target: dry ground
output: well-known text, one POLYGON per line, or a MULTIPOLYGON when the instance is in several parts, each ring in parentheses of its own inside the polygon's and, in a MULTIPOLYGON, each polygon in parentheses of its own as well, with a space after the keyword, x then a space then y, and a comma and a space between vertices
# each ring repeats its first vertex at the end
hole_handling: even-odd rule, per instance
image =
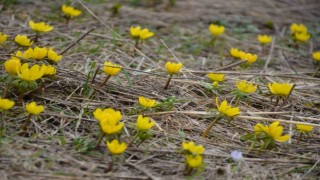
MULTIPOLYGON (((260 86, 259 91, 252 95, 250 103, 240 102, 241 116, 261 117, 299 122, 306 122, 320 125, 320 78, 312 76, 317 68, 310 56, 311 52, 320 48, 319 40, 320 24, 320 3, 315 0, 177 0, 177 5, 166 10, 166 3, 160 3, 152 7, 147 3, 136 5, 127 0, 121 2, 123 6, 117 16, 111 18, 109 9, 115 1, 92 0, 82 1, 71 1, 73 5, 83 10, 83 15, 70 22, 69 27, 65 26, 59 9, 64 1, 25 1, 19 0, 17 4, 1 5, 0 31, 8 34, 12 37, 19 33, 32 34, 28 26, 28 20, 45 21, 55 26, 55 30, 41 37, 39 46, 52 46, 61 51, 94 26, 95 30, 64 54, 63 59, 59 64, 57 76, 46 83, 42 93, 38 92, 28 94, 23 101, 35 100, 46 107, 45 112, 32 122, 33 135, 27 138, 17 135, 18 127, 28 118, 21 107, 16 106, 2 121, 5 131, 0 140, 0 179, 183 179, 184 159, 178 152, 183 140, 192 140, 206 147, 205 157, 206 169, 193 179, 318 179, 320 175, 320 129, 316 126, 311 137, 305 137, 297 144, 298 136, 293 134, 294 125, 289 122, 283 123, 286 133, 292 133, 292 139, 287 143, 278 144, 278 149, 257 154, 253 151, 246 153, 251 143, 240 141, 241 136, 251 132, 257 122, 263 122, 246 118, 236 118, 231 125, 222 120, 214 126, 207 139, 199 137, 212 118, 208 110, 216 108, 213 100, 216 95, 221 99, 232 100, 236 80, 250 79, 260 86), (136 119, 135 108, 140 95, 162 101, 166 100, 173 103, 173 108, 166 107, 156 112, 149 112, 149 116, 155 120, 158 126, 153 128, 154 137, 138 147, 135 144, 126 151, 123 162, 116 163, 112 172, 106 172, 110 158, 104 144, 99 151, 88 151, 99 132, 98 124, 91 114, 98 107, 111 107, 122 112, 128 133, 124 133, 122 139, 128 142, 132 136, 133 125, 136 119), (234 47, 259 54, 259 59, 252 68, 246 69, 235 67, 222 70, 226 74, 225 89, 215 94, 204 87, 210 83, 205 76, 207 72, 216 70, 233 62, 227 51, 234 47), (268 93, 267 85, 269 81, 291 82, 296 84, 295 89, 285 105, 274 114, 269 113, 273 108, 269 98, 264 95, 268 93), (111 79, 102 89, 97 85, 103 81, 105 76, 99 72, 95 83, 86 83, 92 62, 100 65, 107 60, 121 64, 126 70, 117 77, 111 79), (288 28, 292 22, 305 23, 313 36, 311 41, 298 47, 292 46, 288 28), (135 52, 128 31, 130 25, 140 25, 148 28, 155 32, 155 36, 144 43, 140 50, 135 52), (182 72, 170 85, 166 92, 162 89, 166 81, 164 66, 166 60, 180 60, 184 65, 182 72), (207 28, 210 22, 218 22, 226 26, 226 33, 219 39, 214 48, 209 47, 210 35, 207 28), (271 51, 269 45, 263 52, 255 36, 263 33, 274 35, 276 39, 271 51), (238 150, 244 153, 245 161, 239 166, 229 160, 231 150, 238 150), (96 90, 92 97, 88 95, 92 90, 96 90)), ((1 63, 8 58, 7 53, 14 46, 0 49, 1 63)), ((17 98, 12 90, 9 98, 17 98)), ((1 92, 5 83, 0 83, 1 92)), ((1 74, 5 72, 1 65, 1 74)))

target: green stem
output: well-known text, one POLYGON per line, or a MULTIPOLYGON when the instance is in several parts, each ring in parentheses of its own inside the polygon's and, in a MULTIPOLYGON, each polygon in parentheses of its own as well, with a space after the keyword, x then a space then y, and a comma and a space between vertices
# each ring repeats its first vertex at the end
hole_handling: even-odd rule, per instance
POLYGON ((96 70, 92 79, 91 83, 94 83, 96 76, 100 68, 99 69, 99 65, 96 70))
POLYGON ((238 96, 235 104, 235 106, 238 106, 240 102, 241 98, 239 97, 238 96))
POLYGON ((104 131, 103 133, 101 129, 100 132, 100 133, 98 137, 97 136, 96 144, 94 149, 97 150, 99 147, 101 143, 101 140, 102 142, 104 135, 105 137, 104 131))
POLYGON ((109 79, 110 79, 111 75, 107 75, 106 79, 104 81, 100 86, 100 87, 104 86, 109 79))
POLYGON ((213 126, 220 118, 220 116, 217 116, 219 117, 215 117, 217 118, 213 120, 207 129, 203 132, 202 137, 205 138, 208 134, 210 130, 211 130, 213 126))
POLYGON ((164 90, 167 90, 173 75, 171 73, 167 81, 165 87, 164 85, 164 90))

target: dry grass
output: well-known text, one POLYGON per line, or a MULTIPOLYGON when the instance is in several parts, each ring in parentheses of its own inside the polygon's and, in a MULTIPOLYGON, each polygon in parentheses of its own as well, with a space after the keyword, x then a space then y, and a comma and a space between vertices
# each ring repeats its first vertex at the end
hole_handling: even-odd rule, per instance
MULTIPOLYGON (((164 2, 154 6, 135 6, 124 0, 120 15, 111 18, 108 10, 113 3, 96 1, 89 3, 74 0, 74 5, 82 9, 85 14, 70 23, 69 27, 65 26, 59 10, 61 2, 25 1, 8 6, 2 6, 0 25, 1 31, 12 37, 19 33, 31 34, 27 22, 31 19, 49 22, 55 26, 55 30, 41 37, 39 46, 52 46, 61 51, 94 26, 93 31, 64 54, 63 60, 59 63, 57 75, 46 82, 43 92, 31 92, 25 96, 24 103, 32 100, 45 105, 46 109, 44 113, 32 122, 33 136, 24 137, 17 135, 18 127, 28 118, 22 108, 17 106, 3 117, 4 136, 0 137, 0 179, 183 179, 184 159, 178 152, 183 140, 192 140, 206 147, 205 157, 206 169, 194 179, 317 179, 320 175, 320 144, 320 115, 320 78, 312 76, 317 68, 310 57, 310 52, 319 49, 319 3, 315 0, 284 0, 278 1, 228 0, 192 0, 178 1, 176 6, 166 11, 164 2), (173 108, 164 108, 156 112, 146 113, 158 123, 153 130, 154 137, 137 148, 135 144, 126 151, 123 163, 116 163, 112 172, 106 172, 111 159, 104 145, 97 151, 89 151, 88 149, 99 133, 98 125, 91 113, 98 107, 111 107, 121 111, 124 116, 126 133, 123 134, 123 139, 128 142, 132 137, 133 125, 137 116, 134 112, 139 95, 163 101, 175 96, 173 108), (244 79, 251 80, 259 85, 259 92, 250 96, 251 102, 240 102, 242 115, 229 124, 222 120, 211 130, 207 139, 201 138, 201 134, 211 122, 213 115, 209 109, 215 109, 214 96, 234 102, 232 92, 235 88, 235 81, 244 79), (292 134, 292 138, 288 143, 280 144, 277 150, 247 153, 250 143, 240 141, 241 136, 251 132, 255 123, 280 120, 286 131, 292 134), (112 79, 102 89, 98 86, 106 76, 99 72, 95 83, 86 83, 92 62, 102 65, 107 60, 121 64, 126 72, 112 79), (269 99, 264 95, 269 93, 266 84, 270 81, 292 82, 296 85, 287 103, 275 109, 269 99), (250 69, 242 69, 237 66, 226 69, 222 68, 233 62, 227 51, 232 47, 238 47, 247 51, 259 53, 260 60, 250 69), (312 41, 297 48, 290 46, 288 28, 291 22, 301 22, 307 25, 313 35, 312 41), (128 34, 128 26, 137 24, 147 27, 156 33, 155 37, 145 42, 140 50, 134 51, 133 43, 128 34), (222 69, 226 76, 225 87, 222 91, 213 93, 203 86, 210 82, 205 76, 207 72, 213 72, 222 69), (217 20, 226 25, 227 32, 217 43, 214 49, 207 46, 209 34, 207 28, 209 23, 217 20), (167 60, 179 60, 185 65, 179 77, 175 77, 167 90, 162 90, 167 78, 163 67, 167 60), (316 126, 311 137, 305 137, 297 144, 298 136, 293 134, 294 124, 298 122, 310 123, 316 126), (255 37, 261 33, 273 34, 276 38, 275 44, 263 53, 255 37), (239 166, 229 160, 231 150, 244 151, 245 161, 239 166), (275 29, 269 29, 263 25, 268 21, 272 21, 275 29)), ((8 58, 7 53, 14 46, 0 49, 2 63, 8 58)), ((10 91, 10 99, 16 99, 16 92, 10 91)), ((1 82, 1 90, 6 86, 1 82)), ((1 74, 6 73, 2 67, 1 74)))

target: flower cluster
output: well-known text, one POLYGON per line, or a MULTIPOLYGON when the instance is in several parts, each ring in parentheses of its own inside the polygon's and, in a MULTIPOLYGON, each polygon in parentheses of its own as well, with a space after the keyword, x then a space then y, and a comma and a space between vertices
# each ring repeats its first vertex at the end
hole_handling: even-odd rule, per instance
POLYGON ((229 50, 231 56, 237 59, 245 60, 247 64, 251 64, 255 62, 256 61, 258 57, 257 54, 255 54, 247 53, 236 48, 231 48, 230 51, 229 50))
POLYGON ((201 145, 195 145, 193 141, 189 141, 191 142, 182 142, 182 146, 183 152, 186 156, 185 157, 186 171, 185 169, 187 175, 190 175, 192 170, 195 169, 199 169, 204 166, 203 161, 203 155, 202 155, 205 150, 205 148, 201 145))
POLYGON ((265 34, 263 35, 258 35, 257 38, 259 42, 263 45, 268 44, 272 41, 272 36, 269 36, 265 34))
POLYGON ((295 40, 299 42, 305 42, 309 40, 310 38, 310 33, 309 35, 308 30, 306 26, 302 24, 298 24, 294 23, 290 26, 290 29, 292 33, 295 40))

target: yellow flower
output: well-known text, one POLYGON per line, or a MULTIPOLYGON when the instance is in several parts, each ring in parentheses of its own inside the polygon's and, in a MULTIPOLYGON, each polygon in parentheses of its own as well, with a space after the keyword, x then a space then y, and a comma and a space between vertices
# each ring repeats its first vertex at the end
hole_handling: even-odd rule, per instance
POLYGON ((28 47, 32 45, 33 43, 34 42, 30 40, 27 36, 18 34, 15 38, 15 42, 19 45, 21 46, 28 47))
POLYGON ((258 41, 262 44, 267 44, 271 42, 272 40, 272 36, 264 35, 258 35, 257 40, 258 38, 258 41))
POLYGON ((152 99, 146 98, 142 96, 139 96, 139 104, 144 107, 149 108, 151 108, 157 105, 157 101, 152 99))
POLYGON ((44 74, 44 70, 37 64, 33 65, 29 70, 28 63, 24 63, 21 67, 19 71, 18 72, 18 76, 22 79, 26 81, 34 81, 40 79, 44 74))
POLYGON ((41 48, 37 46, 33 49, 33 58, 37 60, 40 60, 46 57, 47 55, 47 49, 45 47, 41 48))
POLYGON ((188 166, 192 168, 196 168, 202 165, 203 161, 203 159, 201 155, 187 155, 186 158, 186 162, 188 166))
POLYGON ((219 36, 219 35, 224 33, 225 29, 225 28, 226 27, 213 24, 210 24, 209 26, 209 30, 213 36, 219 36))
POLYGON ((119 73, 120 70, 121 72, 122 67, 121 65, 110 63, 112 62, 105 62, 104 65, 104 70, 105 74, 113 76, 119 73))
POLYGON ((6 41, 7 37, 7 34, 2 34, 0 31, 0 44, 1 44, 6 41))
POLYGON ((148 130, 153 127, 155 123, 148 118, 150 117, 144 117, 141 115, 139 115, 137 119, 136 126, 138 130, 144 131, 148 130))
POLYGON ((52 75, 56 74, 56 68, 55 67, 50 65, 46 66, 45 64, 42 64, 41 69, 43 69, 44 73, 44 75, 52 75))
POLYGON ((4 65, 5 69, 7 72, 8 73, 11 75, 17 75, 17 74, 21 67, 20 59, 16 58, 12 58, 10 59, 6 61, 5 61, 4 65))
POLYGON ((319 61, 320 61, 320 51, 317 51, 313 53, 312 56, 314 60, 319 61))
POLYGON ((126 149, 127 148, 127 144, 123 142, 124 143, 118 143, 120 142, 116 139, 112 140, 111 142, 107 141, 107 145, 108 149, 109 150, 111 154, 115 155, 119 155, 123 153, 126 149))
POLYGON ((213 88, 217 88, 219 84, 217 81, 214 81, 212 84, 213 88))
POLYGON ((182 67, 182 64, 181 63, 167 62, 166 64, 166 68, 167 72, 171 75, 178 73, 182 67))
POLYGON ((191 142, 186 143, 188 142, 182 142, 182 148, 190 153, 195 155, 199 155, 203 153, 205 150, 205 148, 201 145, 195 145, 193 141, 189 141, 191 142))
POLYGON ((271 84, 272 83, 268 83, 268 85, 269 89, 272 94, 281 96, 285 96, 289 95, 290 92, 293 86, 293 84, 289 84, 285 83, 281 84, 281 83, 274 82, 271 84))
POLYGON ((40 105, 37 105, 36 102, 32 101, 34 102, 28 103, 26 105, 26 111, 31 115, 37 115, 44 111, 44 106, 40 105))
POLYGON ((280 122, 276 121, 269 126, 263 126, 263 125, 259 123, 255 126, 254 125, 254 130, 255 134, 259 135, 259 134, 263 133, 270 138, 272 138, 272 139, 280 142, 284 142, 288 140, 291 137, 287 134, 282 136, 281 134, 283 133, 283 127, 279 125, 279 123, 280 122))
POLYGON ((220 82, 224 81, 225 77, 225 75, 223 74, 222 74, 211 73, 207 74, 208 78, 212 80, 214 82, 220 82))
POLYGON ((29 23, 29 27, 30 25, 31 29, 39 33, 42 32, 48 32, 52 30, 53 30, 53 26, 51 26, 47 24, 44 22, 35 23, 34 21, 30 20, 29 23))
POLYGON ((239 90, 244 93, 252 93, 256 91, 257 87, 257 85, 253 85, 253 83, 247 83, 247 81, 245 80, 241 81, 237 81, 236 85, 237 85, 238 90, 239 90))
POLYGON ((59 55, 50 47, 48 51, 48 54, 47 55, 49 59, 55 62, 57 62, 61 60, 62 56, 63 55, 59 55))
POLYGON ((124 124, 123 122, 119 123, 114 120, 113 118, 110 118, 104 121, 100 121, 100 126, 102 131, 106 134, 114 134, 119 132, 123 128, 124 124))
POLYGON ((296 33, 295 32, 294 37, 297 41, 304 42, 308 41, 310 38, 310 34, 306 32, 307 33, 296 33))
POLYGON ((150 31, 146 28, 142 30, 141 29, 139 36, 140 39, 143 40, 144 40, 153 36, 154 34, 154 33, 150 31))
POLYGON ((83 12, 79 10, 74 8, 75 7, 64 5, 62 5, 61 9, 65 15, 71 18, 74 17, 78 16, 83 12))
POLYGON ((218 98, 216 98, 216 105, 218 109, 219 112, 223 115, 228 117, 232 117, 236 116, 240 114, 240 111, 238 107, 233 108, 229 105, 228 104, 228 103, 225 99, 219 106, 218 98))
POLYGON ((235 58, 240 58, 240 54, 241 56, 240 52, 242 52, 242 51, 236 48, 231 48, 230 51, 230 55, 235 58))
POLYGON ((29 59, 33 59, 34 53, 34 51, 30 46, 26 51, 22 52, 21 51, 17 51, 15 56, 22 58, 29 59))
POLYGON ((130 35, 134 38, 139 38, 140 37, 141 27, 139 26, 135 27, 131 26, 130 29, 130 35))
POLYGON ((94 117, 99 121, 103 121, 109 119, 111 117, 117 122, 121 120, 122 118, 121 112, 119 111, 115 111, 115 110, 111 108, 107 108, 103 110, 101 108, 97 108, 93 113, 94 117))
POLYGON ((240 56, 241 60, 246 60, 247 62, 247 63, 251 64, 255 62, 256 61, 258 57, 257 54, 245 53, 240 53, 241 55, 240 56))
POLYGON ((14 106, 15 102, 8 99, 2 99, 0 96, 0 109, 5 111, 12 108, 14 106))
POLYGON ((306 33, 308 31, 306 26, 302 25, 304 24, 299 24, 293 23, 290 27, 290 29, 293 34, 298 33, 306 33))
POLYGON ((296 130, 300 132, 307 133, 311 132, 312 131, 314 127, 310 125, 297 124, 296 126, 296 130))

